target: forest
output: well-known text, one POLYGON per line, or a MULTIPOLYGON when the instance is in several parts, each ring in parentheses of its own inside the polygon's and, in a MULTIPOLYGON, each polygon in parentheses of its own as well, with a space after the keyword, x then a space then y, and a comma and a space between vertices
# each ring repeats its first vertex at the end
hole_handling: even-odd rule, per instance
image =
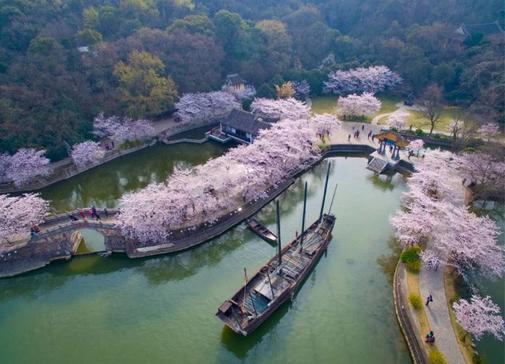
POLYGON ((502 0, 255 0, 0 0, 0 152, 13 153, 21 147, 45 147, 49 159, 57 160, 67 156, 66 146, 91 138, 93 119, 100 113, 138 118, 159 119, 171 114, 179 97, 186 93, 220 89, 227 74, 236 73, 255 86, 259 97, 275 97, 275 86, 285 81, 308 81, 313 95, 320 95, 330 72, 362 66, 386 65, 405 80, 396 92, 401 96, 418 95, 429 85, 438 84, 447 103, 461 105, 476 114, 483 121, 505 122, 505 40, 503 32, 494 34, 492 29, 504 29, 505 12, 502 0), (457 32, 463 23, 467 33, 457 32))

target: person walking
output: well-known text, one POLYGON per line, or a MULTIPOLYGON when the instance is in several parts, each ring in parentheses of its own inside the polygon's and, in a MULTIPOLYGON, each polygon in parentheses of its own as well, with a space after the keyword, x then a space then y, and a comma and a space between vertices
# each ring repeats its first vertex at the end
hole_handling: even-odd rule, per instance
POLYGON ((427 297, 426 304, 426 306, 429 306, 429 303, 432 302, 433 302, 433 298, 431 294, 427 297))
POLYGON ((364 131, 365 125, 363 123, 362 127, 362 131, 364 131))
POLYGON ((107 208, 104 208, 104 214, 107 219, 109 216, 109 214, 107 208))
POLYGON ((372 130, 370 130, 367 136, 367 137, 369 140, 372 135, 372 130))
POLYGON ((348 134, 348 142, 350 142, 351 136, 351 134, 348 134))

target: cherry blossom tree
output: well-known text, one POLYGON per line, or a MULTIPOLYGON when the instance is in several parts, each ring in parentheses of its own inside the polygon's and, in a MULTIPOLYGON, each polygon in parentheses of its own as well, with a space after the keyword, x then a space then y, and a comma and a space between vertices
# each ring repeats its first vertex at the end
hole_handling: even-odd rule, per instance
POLYGON ((192 93, 184 94, 176 104, 175 106, 177 110, 176 114, 182 122, 190 122, 194 120, 204 120, 228 114, 232 110, 241 108, 240 104, 231 93, 222 91, 214 91, 216 92, 198 93, 192 93))
POLYGON ((424 148, 424 141, 421 139, 415 139, 408 144, 406 148, 410 151, 417 154, 418 155, 420 151, 424 148))
POLYGON ((49 208, 48 202, 44 200, 37 194, 26 194, 18 196, 11 196, 4 194, 0 194, 0 241, 8 241, 19 236, 16 235, 24 235, 29 233, 31 226, 41 223, 49 208))
POLYGON ((400 84, 402 80, 400 76, 385 66, 375 66, 366 68, 361 67, 345 71, 339 70, 332 72, 328 75, 328 81, 324 81, 324 88, 325 92, 332 93, 338 95, 344 95, 356 93, 362 93, 366 92, 374 94, 394 87, 400 84))
POLYGON ((251 105, 251 111, 256 114, 269 118, 303 119, 307 119, 310 114, 310 107, 303 103, 293 98, 277 100, 262 98, 256 98, 251 105))
POLYGON ((489 296, 483 297, 476 295, 472 295, 469 301, 461 298, 459 301, 453 303, 453 307, 457 321, 461 326, 477 340, 479 340, 487 333, 491 334, 497 339, 502 341, 505 335, 505 324, 503 319, 501 316, 501 311, 499 306, 493 302, 489 296))
POLYGON ((33 180, 50 174, 49 159, 43 156, 47 152, 44 150, 38 150, 31 148, 21 148, 13 155, 9 157, 3 157, 3 164, 6 165, 5 174, 8 180, 12 180, 18 188, 26 185, 33 180))
POLYGON ((483 125, 478 129, 478 133, 489 140, 494 137, 500 133, 500 129, 499 125, 495 123, 490 122, 483 125))
POLYGON ((463 198, 463 180, 465 159, 449 152, 431 151, 425 155, 424 159, 415 165, 418 172, 413 174, 408 183, 409 189, 405 196, 403 209, 397 212, 390 220, 399 241, 406 246, 414 244, 426 244, 431 256, 435 255, 439 261, 454 267, 461 273, 478 268, 482 273, 490 278, 501 277, 505 272, 505 252, 503 247, 497 244, 499 229, 491 219, 477 216, 464 207, 463 198))
POLYGON ((78 168, 82 168, 96 163, 102 160, 105 155, 105 151, 98 143, 91 141, 86 141, 81 143, 77 144, 72 147, 71 156, 75 164, 78 168))
POLYGON ((135 120, 128 118, 123 118, 116 116, 106 117, 102 114, 100 114, 94 119, 93 128, 93 133, 99 137, 103 138, 106 137, 115 141, 116 143, 121 144, 127 141, 147 140, 155 136, 156 132, 151 122, 145 119, 135 120))
POLYGON ((299 99, 304 99, 310 95, 311 89, 310 85, 307 80, 302 80, 300 81, 293 81, 293 83, 295 91, 295 96, 299 99))
POLYGON ((407 125, 408 119, 410 118, 410 114, 405 111, 401 110, 399 111, 393 112, 388 118, 387 122, 387 126, 392 129, 401 130, 405 129, 407 125))
POLYGON ((364 93, 361 95, 352 94, 346 97, 339 97, 337 104, 337 110, 338 114, 344 117, 363 116, 369 116, 374 114, 380 110, 381 106, 381 102, 375 97, 370 93, 364 93))
POLYGON ((266 190, 276 186, 297 171, 321 157, 318 145, 320 131, 330 132, 339 126, 334 117, 317 117, 310 120, 306 105, 293 99, 264 102, 260 99, 255 101, 257 111, 267 111, 269 115, 275 114, 282 118, 268 129, 262 130, 252 144, 235 147, 219 158, 209 160, 206 164, 186 169, 178 169, 163 183, 149 185, 145 189, 124 195, 120 202, 119 224, 124 235, 142 243, 171 241, 174 231, 193 229, 204 224, 211 224, 228 215, 236 213, 240 207, 267 196, 266 190), (298 117, 294 119, 278 114, 284 110, 298 117))

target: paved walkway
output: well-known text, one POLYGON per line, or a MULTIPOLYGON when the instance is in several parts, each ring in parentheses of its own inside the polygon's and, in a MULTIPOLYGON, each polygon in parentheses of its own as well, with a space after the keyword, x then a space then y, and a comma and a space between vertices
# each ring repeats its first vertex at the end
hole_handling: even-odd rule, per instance
POLYGON ((423 300, 431 294, 434 300, 425 309, 431 328, 436 336, 436 344, 439 349, 445 356, 449 364, 465 363, 464 358, 462 354, 454 332, 449 314, 444 285, 444 266, 440 266, 438 270, 427 270, 424 266, 421 270, 419 278, 420 282, 420 290, 423 300))

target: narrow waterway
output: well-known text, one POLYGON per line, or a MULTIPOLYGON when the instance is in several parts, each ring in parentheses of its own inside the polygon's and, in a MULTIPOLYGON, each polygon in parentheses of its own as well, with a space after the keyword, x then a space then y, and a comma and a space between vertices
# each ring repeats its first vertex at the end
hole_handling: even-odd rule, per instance
POLYGON ((80 207, 89 207, 93 204, 97 207, 115 207, 118 200, 124 193, 142 188, 152 182, 162 182, 177 167, 191 166, 205 163, 209 159, 220 156, 226 150, 222 145, 215 143, 206 143, 202 144, 185 144, 167 145, 159 144, 122 157, 69 179, 50 186, 39 191, 44 199, 49 200, 55 212, 61 212, 80 207))
MULTIPOLYGON (((19 363, 238 363, 407 363, 410 359, 394 315, 391 282, 391 231, 387 218, 400 206, 400 195, 405 189, 403 177, 396 175, 389 181, 385 176, 375 177, 366 168, 366 158, 332 158, 331 188, 338 183, 333 210, 338 218, 330 247, 301 289, 293 302, 284 306, 250 337, 238 337, 213 316, 218 306, 242 285, 244 266, 252 273, 275 253, 275 248, 261 240, 241 225, 212 242, 179 254, 140 260, 128 260, 118 254, 105 258, 94 256, 78 257, 69 262, 54 264, 36 272, 0 281, 0 356, 2 364, 19 363)), ((46 198, 52 195, 53 203, 63 209, 90 204, 113 206, 120 193, 160 178, 178 163, 192 163, 219 154, 219 148, 207 144, 203 150, 194 149, 189 160, 172 157, 170 161, 140 156, 128 158, 126 165, 106 166, 104 174, 109 182, 93 183, 102 172, 67 181, 66 190, 43 191, 46 198), (147 170, 146 163, 167 163, 164 172, 147 170), (125 177, 127 182, 115 187, 125 177)), ((327 160, 301 178, 281 196, 283 239, 291 239, 300 228, 304 180, 309 182, 308 221, 314 221, 319 211, 327 160)), ((271 203, 257 217, 274 229, 274 211, 271 203)), ((192 146, 178 151, 184 156, 191 152, 192 146)))

